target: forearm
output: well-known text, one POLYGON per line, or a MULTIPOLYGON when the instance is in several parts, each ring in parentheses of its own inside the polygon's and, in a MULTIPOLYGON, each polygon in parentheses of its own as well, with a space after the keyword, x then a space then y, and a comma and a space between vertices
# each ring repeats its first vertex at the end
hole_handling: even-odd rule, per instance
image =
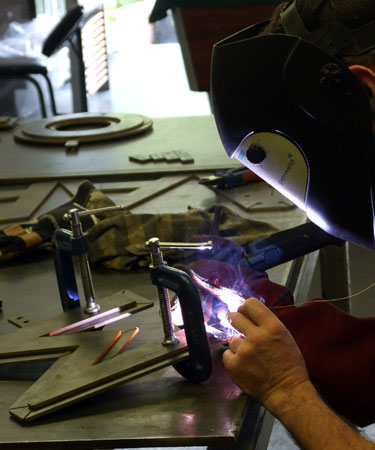
POLYGON ((282 397, 274 398, 267 407, 285 426, 304 450, 341 450, 343 449, 360 450, 374 449, 374 445, 363 438, 353 429, 332 412, 321 399, 310 382, 306 382, 295 389, 292 395, 282 397))

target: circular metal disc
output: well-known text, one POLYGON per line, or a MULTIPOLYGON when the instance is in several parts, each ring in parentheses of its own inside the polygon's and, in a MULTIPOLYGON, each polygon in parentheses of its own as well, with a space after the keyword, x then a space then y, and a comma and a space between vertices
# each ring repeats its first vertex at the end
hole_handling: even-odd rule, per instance
POLYGON ((73 140, 78 141, 79 143, 104 141, 133 135, 144 131, 152 127, 152 120, 144 116, 132 114, 116 113, 74 113, 46 118, 39 121, 29 123, 21 126, 15 130, 14 135, 15 139, 31 143, 52 144, 65 144, 66 141, 73 140))

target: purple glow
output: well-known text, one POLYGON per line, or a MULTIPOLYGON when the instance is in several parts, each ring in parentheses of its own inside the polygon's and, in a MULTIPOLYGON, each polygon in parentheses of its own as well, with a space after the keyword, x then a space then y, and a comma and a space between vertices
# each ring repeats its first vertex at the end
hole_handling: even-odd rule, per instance
POLYGON ((330 227, 327 221, 325 221, 321 214, 317 211, 315 211, 311 209, 307 209, 306 213, 309 219, 320 228, 328 233, 330 233, 330 227))
MULTIPOLYGON (((229 337, 239 332, 233 328, 228 320, 227 316, 229 312, 236 312, 240 306, 244 303, 245 299, 237 290, 224 287, 218 287, 210 283, 195 272, 191 270, 189 273, 195 283, 203 294, 201 297, 202 301, 202 308, 205 320, 205 324, 207 333, 213 336, 218 335, 222 336, 223 334, 229 337)), ((173 324, 179 327, 183 327, 183 320, 179 300, 176 298, 171 301, 171 315, 173 324)), ((260 297, 259 301, 265 303, 264 299, 260 297)))
POLYGON ((224 287, 219 288, 211 284, 205 280, 193 271, 191 271, 191 275, 193 280, 196 284, 207 292, 213 295, 224 304, 227 306, 228 312, 235 312, 244 302, 246 300, 235 291, 231 289, 224 287))

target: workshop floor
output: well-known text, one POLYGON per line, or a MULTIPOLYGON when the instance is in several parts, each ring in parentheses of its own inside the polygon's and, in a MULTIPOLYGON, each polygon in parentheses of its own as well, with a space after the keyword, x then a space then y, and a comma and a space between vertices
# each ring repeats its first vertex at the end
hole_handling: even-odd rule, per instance
MULTIPOLYGON (((129 49, 113 53, 110 57, 110 90, 97 94, 89 100, 89 111, 110 111, 140 113, 151 117, 193 115, 203 115, 210 114, 210 108, 207 94, 190 91, 186 77, 179 45, 175 43, 169 43, 127 48, 129 49)), ((375 261, 375 253, 355 246, 350 246, 352 293, 359 292, 371 284, 374 280, 373 269, 375 261)), ((276 421, 269 446, 269 450, 291 450, 299 448, 293 441, 280 423, 276 421)), ((353 299, 353 314, 361 316, 375 315, 374 288, 353 299)), ((57 94, 58 108, 60 112, 71 112, 70 94, 68 89, 60 89, 57 94)), ((310 292, 311 298, 320 296, 318 269, 310 292)), ((375 442, 375 425, 363 430, 375 442)))

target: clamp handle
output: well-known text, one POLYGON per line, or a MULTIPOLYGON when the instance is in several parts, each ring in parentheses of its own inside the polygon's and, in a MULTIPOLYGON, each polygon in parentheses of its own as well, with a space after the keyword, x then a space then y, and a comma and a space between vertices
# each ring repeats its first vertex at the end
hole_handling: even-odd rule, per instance
POLYGON ((184 323, 184 327, 188 349, 190 357, 189 361, 183 361, 174 365, 174 368, 183 376, 193 382, 198 383, 202 382, 208 379, 212 371, 212 365, 210 349, 206 332, 200 296, 197 288, 190 276, 183 271, 175 268, 163 265, 151 268, 150 273, 152 283, 158 286, 162 286, 174 292, 179 298, 184 323))
POLYGON ((63 311, 69 310, 80 306, 79 296, 72 257, 73 254, 84 254, 88 248, 88 243, 86 234, 79 238, 74 238, 73 234, 70 230, 62 229, 57 229, 54 233, 52 241, 52 249, 56 273, 57 280, 63 311))

